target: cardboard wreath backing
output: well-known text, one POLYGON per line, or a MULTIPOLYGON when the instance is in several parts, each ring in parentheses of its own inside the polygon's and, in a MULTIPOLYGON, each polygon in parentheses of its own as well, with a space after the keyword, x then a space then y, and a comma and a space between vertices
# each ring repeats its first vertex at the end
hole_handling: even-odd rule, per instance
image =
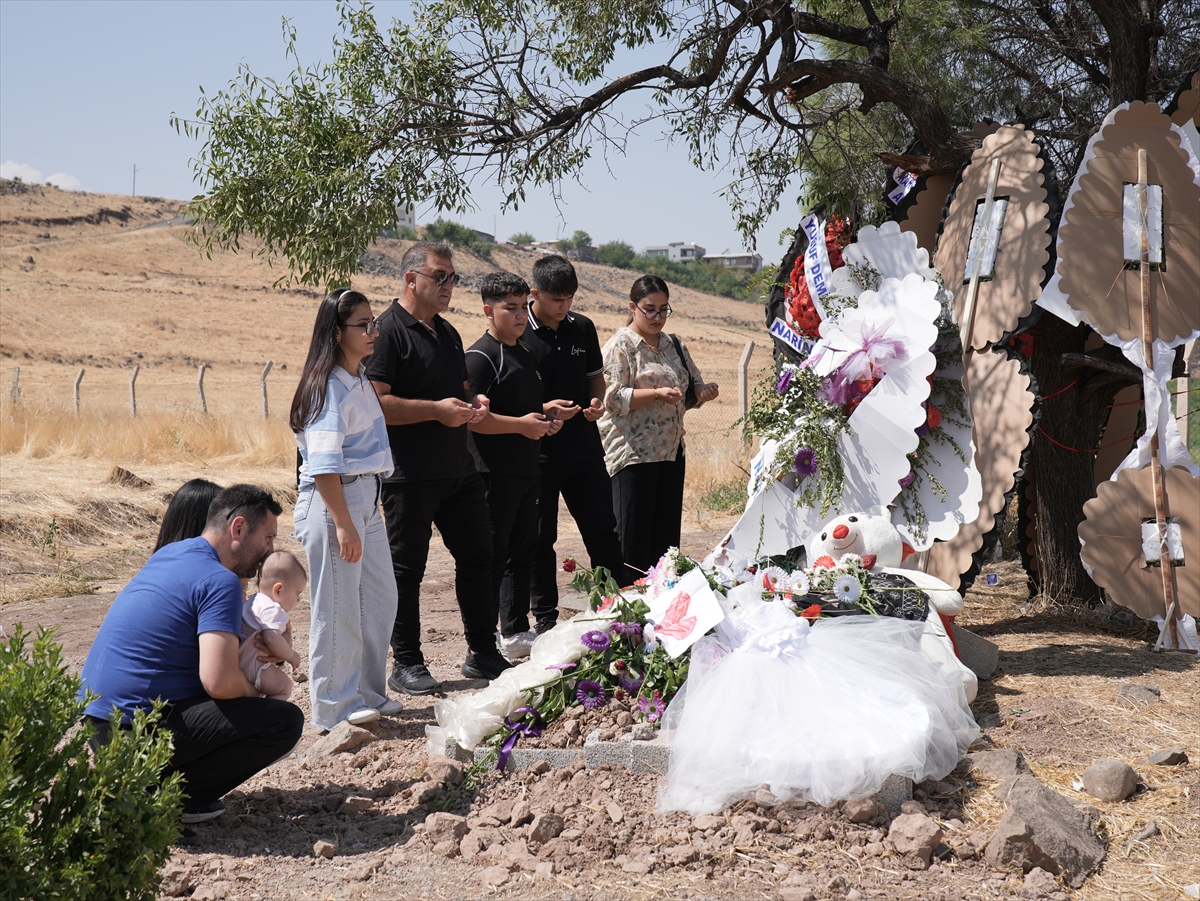
POLYGON ((947 174, 924 177, 920 185, 914 189, 917 193, 904 218, 899 222, 901 230, 915 235, 920 246, 932 255, 937 243, 938 230, 944 216, 946 202, 954 183, 955 176, 947 174))
POLYGON ((1101 335, 1115 335, 1123 342, 1142 336, 1140 271, 1126 268, 1122 219, 1124 185, 1137 182, 1139 148, 1148 151, 1148 184, 1162 186, 1162 241, 1164 268, 1151 271, 1150 290, 1154 312, 1153 338, 1172 344, 1190 336, 1200 319, 1200 190, 1179 132, 1172 129, 1172 121, 1154 105, 1137 102, 1112 112, 1094 141, 1069 196, 1059 234, 1059 288, 1073 309, 1083 312, 1101 335))
MULTIPOLYGON (((1143 618, 1165 614, 1161 568, 1145 566, 1142 545, 1142 520, 1155 517, 1151 471, 1146 468, 1141 470, 1123 469, 1115 479, 1098 486, 1097 496, 1084 505, 1085 521, 1079 525, 1079 535, 1083 544, 1081 555, 1095 582, 1106 590, 1110 600, 1130 609, 1143 618)), ((1200 618, 1200 481, 1179 466, 1163 471, 1170 515, 1179 519, 1184 551, 1184 565, 1173 567, 1176 578, 1176 595, 1182 612, 1200 618)))
POLYGON ((969 277, 966 268, 977 212, 985 198, 992 160, 1000 159, 1001 165, 994 197, 1007 200, 992 276, 979 282, 971 346, 981 350, 1017 327, 1019 320, 1028 314, 1041 291, 1052 238, 1043 163, 1031 132, 1019 126, 1004 126, 984 140, 972 156, 951 201, 934 261, 947 287, 954 292, 956 312, 961 324, 969 277))
MULTIPOLYGON (((1197 114, 1200 110, 1200 71, 1192 75, 1190 86, 1179 94, 1176 100, 1176 109, 1171 115, 1171 122, 1182 127, 1188 123, 1197 121, 1197 114)), ((1199 147, 1196 152, 1200 152, 1199 147)))
POLYGON ((982 546, 984 537, 993 527, 996 517, 1005 507, 1007 493, 1011 491, 1029 437, 1027 431, 1032 424, 1034 399, 1028 375, 1022 373, 1020 361, 998 353, 968 353, 967 367, 971 409, 974 422, 975 462, 982 481, 982 493, 978 515, 973 521, 964 523, 952 540, 935 543, 929 551, 925 571, 953 586, 959 585, 961 574, 970 571, 974 555, 982 546))

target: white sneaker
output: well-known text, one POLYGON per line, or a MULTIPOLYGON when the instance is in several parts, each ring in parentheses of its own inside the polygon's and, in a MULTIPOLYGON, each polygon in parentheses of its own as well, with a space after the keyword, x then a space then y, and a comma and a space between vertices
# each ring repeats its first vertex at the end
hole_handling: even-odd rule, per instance
POLYGON ((538 636, 535 632, 525 631, 511 636, 506 637, 497 633, 497 646, 501 653, 510 661, 528 657, 533 643, 538 636))
POLYGON ((353 712, 345 718, 352 725, 359 726, 376 721, 380 716, 380 711, 374 708, 364 707, 353 712))
POLYGON ((377 710, 380 715, 389 717, 394 716, 403 711, 403 704, 398 700, 389 698, 383 703, 378 706, 377 710))

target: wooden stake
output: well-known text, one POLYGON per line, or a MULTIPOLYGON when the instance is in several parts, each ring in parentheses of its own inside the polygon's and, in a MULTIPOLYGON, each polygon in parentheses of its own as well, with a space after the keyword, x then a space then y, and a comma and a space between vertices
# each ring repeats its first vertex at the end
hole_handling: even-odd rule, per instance
POLYGON ((197 389, 199 400, 199 404, 201 412, 207 413, 207 407, 204 389, 204 378, 207 366, 200 363, 197 384, 197 389))
MULTIPOLYGON (((1168 510, 1163 473, 1159 453, 1158 433, 1156 429, 1150 440, 1150 459, 1157 533, 1160 541, 1160 559, 1165 607, 1165 618, 1171 650, 1180 649, 1176 619, 1177 611, 1174 574, 1171 564, 1167 532, 1168 510)), ((1146 149, 1138 149, 1138 184, 1141 242, 1139 273, 1140 277, 1143 351, 1148 371, 1154 372, 1154 351, 1152 303, 1150 295, 1149 229, 1148 216, 1148 157, 1146 149)))
POLYGON ((136 364, 130 379, 130 398, 131 416, 136 419, 137 413, 136 390, 136 383, 140 370, 140 364, 136 364))
POLYGON ((75 415, 77 419, 80 415, 80 385, 85 373, 85 368, 80 368, 74 383, 74 397, 75 415))
POLYGON ((267 377, 273 367, 273 361, 268 361, 263 370, 260 378, 260 382, 262 395, 262 413, 264 421, 268 419, 268 402, 267 377))
POLYGON ((990 223, 995 202, 995 195, 1001 164, 998 158, 992 160, 986 191, 976 250, 969 275, 968 289, 963 308, 963 321, 960 328, 964 353, 964 361, 970 348, 977 305, 976 301, 983 253, 987 243, 987 230, 990 223))

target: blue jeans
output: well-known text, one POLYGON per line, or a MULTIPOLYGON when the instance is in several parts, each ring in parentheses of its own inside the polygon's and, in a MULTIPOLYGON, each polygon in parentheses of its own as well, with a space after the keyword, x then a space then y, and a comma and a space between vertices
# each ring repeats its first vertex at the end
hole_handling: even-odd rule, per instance
POLYGON ((328 730, 353 712, 364 707, 377 708, 387 700, 386 667, 389 638, 396 613, 397 597, 387 536, 379 508, 377 480, 368 475, 342 487, 348 508, 363 545, 363 555, 356 564, 342 560, 333 519, 315 486, 301 490, 294 512, 295 531, 307 554, 310 571, 311 620, 310 633, 310 687, 313 723, 328 730))

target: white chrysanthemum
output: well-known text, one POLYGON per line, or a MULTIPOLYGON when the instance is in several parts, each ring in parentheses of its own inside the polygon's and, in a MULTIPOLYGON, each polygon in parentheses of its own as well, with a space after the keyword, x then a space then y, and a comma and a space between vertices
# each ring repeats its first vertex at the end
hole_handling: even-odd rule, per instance
POLYGON ((792 573, 788 578, 790 591, 794 597, 802 597, 808 594, 810 587, 809 579, 806 573, 802 569, 792 573))
POLYGON ((838 578, 834 585, 834 592, 839 600, 855 603, 859 600, 862 592, 862 588, 860 582, 855 577, 848 575, 843 575, 838 578))
POLYGON ((787 586, 788 575, 782 568, 775 566, 771 566, 765 568, 760 571, 759 575, 761 587, 764 592, 780 593, 786 590, 787 586))
POLYGON ((862 559, 860 555, 852 553, 847 553, 842 556, 839 562, 839 568, 844 569, 853 569, 862 566, 862 559))

